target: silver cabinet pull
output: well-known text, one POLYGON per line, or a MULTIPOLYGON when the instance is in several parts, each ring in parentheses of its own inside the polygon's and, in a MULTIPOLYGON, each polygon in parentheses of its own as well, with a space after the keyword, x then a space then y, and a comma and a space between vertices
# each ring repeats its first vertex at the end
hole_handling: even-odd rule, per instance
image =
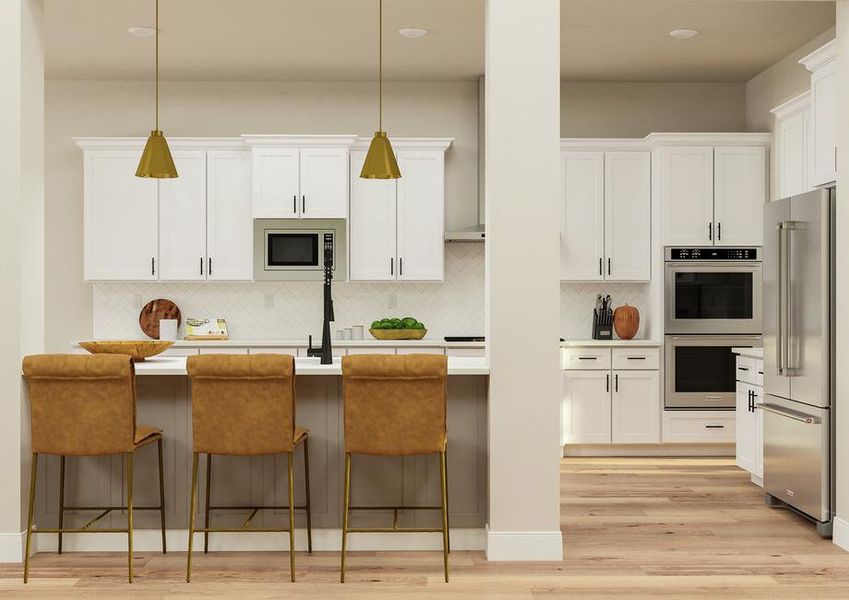
POLYGON ((822 422, 820 418, 788 410, 766 403, 756 403, 755 407, 767 412, 768 412, 806 424, 818 424, 822 422))

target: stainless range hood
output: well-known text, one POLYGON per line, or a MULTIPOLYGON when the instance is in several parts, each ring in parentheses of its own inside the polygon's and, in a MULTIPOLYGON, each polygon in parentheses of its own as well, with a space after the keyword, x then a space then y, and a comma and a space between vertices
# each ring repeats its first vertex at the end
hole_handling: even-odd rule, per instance
POLYGON ((485 226, 482 224, 472 226, 447 232, 446 231, 444 238, 446 242, 485 242, 485 226))

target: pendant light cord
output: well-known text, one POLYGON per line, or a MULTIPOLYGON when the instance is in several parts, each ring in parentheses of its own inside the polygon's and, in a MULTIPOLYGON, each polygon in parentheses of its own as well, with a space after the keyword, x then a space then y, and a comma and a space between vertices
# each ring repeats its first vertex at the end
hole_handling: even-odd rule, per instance
POLYGON ((383 48, 382 39, 382 31, 383 17, 382 12, 383 0, 379 0, 379 131, 383 131, 382 124, 382 75, 383 59, 382 46, 383 48))
POLYGON ((155 0, 155 5, 155 129, 159 131, 159 0, 155 0))

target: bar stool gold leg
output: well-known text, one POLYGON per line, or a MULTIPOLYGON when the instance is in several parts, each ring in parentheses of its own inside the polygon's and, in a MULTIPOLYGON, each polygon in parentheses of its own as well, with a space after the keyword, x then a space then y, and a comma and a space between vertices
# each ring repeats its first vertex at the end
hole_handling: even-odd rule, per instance
POLYGON ((310 485, 309 464, 308 437, 304 439, 304 456, 305 476, 306 518, 308 542, 308 552, 312 553, 311 519, 310 485))
POLYGON ((186 579, 187 583, 191 581, 191 565, 193 542, 195 523, 195 517, 197 498, 197 479, 198 461, 199 453, 193 453, 192 472, 192 483, 191 488, 188 542, 187 567, 186 579))
POLYGON ((294 471, 293 467, 294 449, 287 454, 288 464, 288 489, 289 509, 290 565, 290 578, 293 583, 295 580, 295 541, 294 537, 295 533, 294 518, 294 471))
POLYGON ((31 477, 29 495, 28 520, 25 548, 24 567, 23 582, 28 583, 28 576, 30 556, 32 528, 33 528, 34 503, 36 484, 37 473, 38 453, 32 453, 31 477))
POLYGON ((161 527, 162 545, 162 553, 166 555, 166 534, 165 513, 164 490, 163 448, 163 442, 161 436, 158 440, 158 455, 159 477, 159 489, 160 503, 159 503, 161 527))
MULTIPOLYGON (((212 455, 207 453, 206 458, 205 505, 205 529, 209 530, 210 526, 211 483, 211 467, 212 455)), ((209 535, 208 531, 204 531, 204 553, 208 555, 209 535)))
POLYGON ((445 497, 446 526, 447 530, 447 545, 448 553, 451 553, 450 534, 450 512, 449 497, 448 474, 448 469, 447 448, 444 453, 445 467, 445 486, 446 490, 445 497))
POLYGON ((349 504, 351 469, 351 454, 346 452, 345 460, 344 495, 344 501, 342 531, 341 560, 341 569, 340 582, 344 584, 345 580, 346 546, 348 525, 349 504))
MULTIPOLYGON (((64 519, 64 494, 65 476, 66 458, 63 454, 60 458, 60 475, 59 498, 59 520, 58 527, 61 531, 63 527, 64 519)), ((58 554, 62 555, 63 543, 63 535, 60 530, 58 534, 58 554)))
POLYGON ((448 523, 447 500, 446 456, 444 450, 440 455, 441 487, 441 503, 442 521, 443 543, 444 572, 446 584, 449 580, 448 569, 448 523))
POLYGON ((133 453, 129 451, 126 455, 127 469, 126 468, 127 483, 127 519, 128 527, 127 531, 128 535, 128 582, 133 583, 133 453))

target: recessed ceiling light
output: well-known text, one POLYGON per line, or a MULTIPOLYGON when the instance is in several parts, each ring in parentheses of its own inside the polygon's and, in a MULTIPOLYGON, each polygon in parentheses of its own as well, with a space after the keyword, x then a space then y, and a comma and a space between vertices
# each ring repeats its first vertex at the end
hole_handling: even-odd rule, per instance
POLYGON ((398 33, 403 37, 407 38, 414 39, 422 37, 427 34, 427 30, 422 28, 406 27, 398 30, 398 33))
POLYGON ((144 38, 155 36, 156 30, 154 27, 146 26, 135 26, 128 28, 128 32, 133 35, 137 37, 144 38))
POLYGON ((676 29, 669 32, 670 36, 676 39, 681 40, 691 39, 700 33, 697 29, 689 29, 685 28, 683 29, 676 29))

